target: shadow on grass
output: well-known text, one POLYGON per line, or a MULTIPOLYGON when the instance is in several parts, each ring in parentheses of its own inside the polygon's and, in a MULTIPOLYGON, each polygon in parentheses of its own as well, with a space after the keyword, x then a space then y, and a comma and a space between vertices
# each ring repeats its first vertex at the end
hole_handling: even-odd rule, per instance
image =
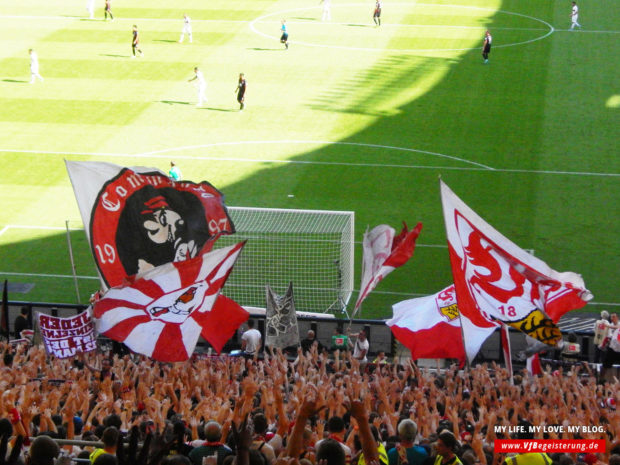
POLYGON ((224 112, 238 112, 238 110, 232 109, 228 109, 212 107, 198 107, 198 109, 203 110, 215 111, 224 112))
POLYGON ((4 82, 13 83, 28 83, 28 81, 26 80, 22 80, 6 79, 1 80, 4 82))
MULTIPOLYGON (((527 173, 517 174, 472 168, 470 163, 475 161, 511 168, 538 169, 536 155, 545 147, 545 121, 546 69, 539 64, 548 62, 552 41, 541 41, 534 56, 505 49, 494 50, 493 58, 504 58, 495 69, 481 65, 480 50, 473 50, 451 61, 444 75, 425 92, 413 97, 406 91, 421 82, 436 69, 446 64, 446 58, 405 54, 385 54, 357 74, 327 84, 305 104, 319 113, 361 113, 377 117, 382 108, 393 108, 389 115, 376 119, 333 144, 325 144, 314 150, 300 150, 292 155, 290 164, 273 163, 223 187, 229 204, 256 207, 349 210, 356 211, 356 264, 361 260, 360 242, 364 226, 383 222, 396 225, 406 216, 425 223, 424 236, 421 246, 446 242, 437 191, 437 175, 441 174, 457 194, 467 193, 463 198, 492 222, 512 227, 505 234, 523 246, 550 243, 536 254, 566 256, 565 265, 570 266, 572 250, 558 249, 553 235, 549 237, 548 214, 541 204, 555 186, 564 198, 564 206, 555 204, 554 217, 571 218, 572 201, 582 193, 589 198, 590 180, 577 178, 545 178, 527 173), (522 77, 523 56, 535 60, 517 89, 504 78, 509 76, 522 77), (457 155, 464 161, 456 162, 441 158, 441 153, 457 155), (509 208, 501 199, 519 199, 509 208), (376 158, 392 166, 374 165, 376 158), (396 152, 398 146, 417 150, 396 152), (349 165, 345 168, 333 162, 341 160, 349 165), (287 197, 290 192, 299 192, 294 199, 287 197), (521 104, 517 98, 531 96, 521 104)), ((449 258, 444 249, 434 246, 416 248, 416 259, 392 276, 383 291, 370 294, 364 305, 367 313, 384 316, 396 299, 395 292, 431 293, 452 280, 449 258)), ((44 273, 70 274, 64 235, 35 242, 21 242, 0 246, 4 263, 21 265, 15 271, 45 269, 44 273), (46 252, 46 266, 41 266, 41 250, 46 252)), ((581 272, 618 269, 616 258, 609 254, 581 272)), ((613 277, 607 277, 590 289, 596 294, 598 289, 613 288, 613 277)), ((580 212, 584 223, 598 224, 593 209, 580 212)), ((540 6, 541 16, 553 16, 554 5, 540 6)), ((618 186, 609 182, 609 198, 617 197, 618 186)), ((611 242, 601 233, 586 242, 611 242)), ((84 244, 80 255, 86 264, 89 250, 84 244)), ((239 110, 207 107, 203 110, 234 112, 239 110)), ((188 105, 188 102, 162 101, 162 103, 188 105)), ((49 292, 63 289, 62 285, 50 287, 49 292)), ((555 233, 563 239, 571 234, 555 233)), ((613 300, 614 291, 604 294, 613 300)))
POLYGON ((290 19, 293 19, 300 20, 317 21, 317 18, 303 17, 294 17, 290 19))
POLYGON ((351 27, 358 27, 373 28, 377 27, 376 25, 364 24, 348 23, 350 24, 346 24, 346 26, 351 27))
POLYGON ((176 43, 179 41, 174 40, 160 39, 156 39, 152 41, 154 42, 167 43, 176 43))
POLYGON ((113 57, 116 58, 128 58, 131 56, 127 55, 109 54, 100 54, 99 56, 113 57))
POLYGON ((252 47, 254 48, 249 48, 246 50, 263 51, 279 51, 284 50, 286 49, 278 48, 266 48, 252 47))
POLYGON ((159 102, 170 105, 189 105, 190 103, 191 102, 179 101, 163 100, 159 102))

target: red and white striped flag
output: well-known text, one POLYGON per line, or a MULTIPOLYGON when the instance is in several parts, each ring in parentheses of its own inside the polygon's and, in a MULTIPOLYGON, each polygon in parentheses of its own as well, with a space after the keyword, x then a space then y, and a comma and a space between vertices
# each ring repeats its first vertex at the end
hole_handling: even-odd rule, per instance
POLYGON ((403 230, 395 237, 395 230, 387 225, 380 225, 365 233, 363 241, 363 265, 360 292, 353 311, 353 317, 357 312, 362 302, 379 283, 384 278, 396 268, 402 266, 412 257, 415 247, 415 242, 422 228, 422 223, 418 223, 413 230, 408 231, 407 225, 403 221, 403 230))
POLYGON ((427 358, 456 358, 464 362, 465 354, 459 319, 459 312, 456 299, 454 284, 433 295, 402 301, 393 306, 393 318, 386 321, 395 337, 406 347, 411 351, 412 359, 427 358))
POLYGON ((526 366, 528 373, 532 376, 542 375, 542 369, 540 361, 539 355, 540 354, 536 353, 526 359, 526 366))
POLYGON ((564 313, 584 306, 592 297, 579 274, 570 272, 558 273, 541 260, 524 251, 488 224, 451 191, 445 183, 440 182, 442 202, 454 282, 460 311, 468 360, 473 360, 485 339, 502 323, 509 325, 548 345, 556 345, 561 339, 561 333, 555 324, 564 313))
POLYGON ((187 360, 191 355, 201 334, 218 352, 241 324, 248 319, 249 314, 232 300, 220 295, 220 290, 228 277, 245 241, 235 245, 210 252, 188 260, 166 264, 130 278, 126 284, 108 290, 94 306, 94 316, 98 319, 97 328, 100 333, 114 340, 122 342, 132 350, 160 361, 171 362, 187 360))

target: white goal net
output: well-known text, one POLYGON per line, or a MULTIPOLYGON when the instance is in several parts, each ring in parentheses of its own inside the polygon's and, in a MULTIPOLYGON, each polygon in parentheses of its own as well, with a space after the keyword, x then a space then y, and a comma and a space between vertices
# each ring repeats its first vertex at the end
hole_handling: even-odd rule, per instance
POLYGON ((341 313, 346 306, 353 291, 354 212, 227 207, 236 229, 236 234, 220 237, 216 243, 216 249, 247 239, 246 244, 223 290, 224 294, 244 306, 265 307, 265 285, 269 284, 276 293, 283 294, 292 280, 296 308, 300 311, 341 313))

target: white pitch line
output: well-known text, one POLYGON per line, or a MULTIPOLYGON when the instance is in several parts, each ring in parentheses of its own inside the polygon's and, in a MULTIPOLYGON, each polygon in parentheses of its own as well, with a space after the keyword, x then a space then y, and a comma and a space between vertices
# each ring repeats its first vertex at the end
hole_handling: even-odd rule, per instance
POLYGON ((558 32, 566 32, 585 33, 606 34, 620 34, 620 31, 612 30, 587 30, 581 29, 577 30, 573 29, 554 29, 558 32))
MULTIPOLYGON (((610 173, 571 171, 537 170, 498 168, 456 167, 425 165, 415 165, 372 163, 330 162, 317 161, 264 159, 252 159, 232 157, 220 157, 180 155, 175 155, 175 158, 187 160, 197 160, 227 162, 260 163, 314 165, 327 165, 357 167, 382 168, 427 169, 453 171, 491 171, 499 173, 516 173, 533 174, 605 177, 620 177, 620 173, 610 173)), ((102 154, 86 152, 67 152, 9 149, 0 149, 0 153, 15 153, 71 156, 100 156, 104 158, 114 157, 133 158, 142 159, 146 158, 169 159, 167 155, 144 153, 146 154, 127 154, 123 153, 113 154, 102 154)), ((240 142, 206 144, 205 147, 217 145, 237 145, 249 142, 240 142)), ((332 144, 347 144, 343 142, 332 142, 332 144)), ((167 149, 167 153, 178 149, 167 149)), ((267 143, 280 143, 277 141, 271 141, 267 143)))
MULTIPOLYGON (((75 276, 71 275, 50 274, 30 273, 6 272, 0 271, 0 275, 8 275, 28 277, 39 277, 62 278, 72 278, 75 276)), ((81 279, 98 280, 98 277, 88 276, 76 276, 76 278, 81 279)))
POLYGON ((470 164, 493 171, 493 168, 486 165, 457 157, 439 153, 408 148, 387 145, 347 142, 314 141, 302 140, 282 140, 280 141, 238 141, 200 145, 184 146, 175 148, 141 153, 140 155, 149 155, 165 153, 173 151, 219 146, 247 144, 255 145, 268 144, 311 144, 334 145, 343 145, 358 146, 394 150, 426 154, 437 157, 450 159, 461 162, 470 164))
MULTIPOLYGON (((88 22, 106 22, 102 18, 91 19, 87 16, 27 15, 0 15, 0 19, 30 19, 69 20, 78 20, 88 22)), ((416 27, 456 28, 486 30, 487 26, 469 26, 447 25, 415 25, 395 23, 382 23, 382 28, 389 27, 416 27)), ((128 18, 116 17, 115 21, 138 22, 171 22, 178 23, 183 21, 175 18, 128 18)), ((290 24, 311 24, 324 26, 335 25, 342 25, 363 26, 369 24, 363 23, 339 22, 332 22, 320 21, 286 21, 290 24)), ((620 34, 620 31, 616 30, 558 29, 554 28, 554 32, 569 32, 582 33, 605 34, 620 34)), ((192 19, 192 23, 229 23, 248 24, 257 20, 206 19, 192 19)), ((508 30, 539 31, 546 31, 546 28, 523 28, 501 27, 493 27, 493 30, 508 30)), ((272 23, 276 24, 281 21, 272 20, 274 21, 259 21, 262 23, 272 23)))
MULTIPOLYGON (((382 23, 381 28, 389 27, 404 28, 429 28, 452 29, 471 29, 484 31, 489 28, 486 26, 469 26, 432 24, 413 24, 391 23, 382 23)), ((304 25, 329 26, 333 25, 340 26, 370 26, 366 23, 338 22, 316 21, 291 21, 287 20, 287 24, 304 25)), ((493 27, 493 31, 500 30, 529 31, 548 31, 548 28, 529 28, 507 27, 493 27)), ((280 24, 280 21, 274 20, 270 20, 266 21, 256 21, 261 24, 280 24)))
POLYGON ((0 230, 0 236, 2 236, 9 228, 9 226, 5 226, 5 227, 1 229, 3 230, 0 230))
MULTIPOLYGON (((547 22, 539 18, 519 13, 503 10, 488 8, 462 5, 438 4, 431 4, 417 3, 416 6, 448 7, 449 8, 462 8, 487 11, 526 18, 543 24, 549 29, 547 33, 529 40, 505 44, 497 44, 497 39, 494 43, 493 48, 501 48, 527 44, 544 39, 550 36, 555 30, 553 26, 547 22)), ((426 52, 452 52, 478 50, 479 47, 460 48, 450 49, 445 48, 441 49, 399 49, 377 48, 353 47, 337 45, 321 44, 309 42, 288 40, 290 43, 304 46, 324 48, 348 50, 372 52, 386 52, 403 53, 426 52)), ((290 13, 321 8, 320 6, 312 6, 283 10, 266 14, 255 19, 249 25, 250 29, 255 33, 260 36, 274 40, 279 40, 279 36, 275 36, 263 33, 253 26, 257 23, 263 23, 265 18, 277 15, 281 17, 286 13, 290 13)), ((338 5, 341 7, 350 7, 367 6, 367 4, 359 3, 338 5)), ((411 3, 391 3, 392 6, 404 5, 411 7, 411 3)))
MULTIPOLYGON (((0 15, 0 19, 36 19, 64 20, 68 21, 75 20, 87 22, 105 22, 104 18, 99 18, 91 19, 87 16, 78 16, 40 15, 0 15)), ((126 18, 115 16, 115 21, 137 22, 135 21, 144 22, 150 21, 157 22, 173 22, 182 24, 183 18, 178 19, 172 18, 126 18)), ((240 20, 218 19, 195 19, 191 18, 191 23, 236 23, 245 24, 250 22, 252 20, 240 20)))

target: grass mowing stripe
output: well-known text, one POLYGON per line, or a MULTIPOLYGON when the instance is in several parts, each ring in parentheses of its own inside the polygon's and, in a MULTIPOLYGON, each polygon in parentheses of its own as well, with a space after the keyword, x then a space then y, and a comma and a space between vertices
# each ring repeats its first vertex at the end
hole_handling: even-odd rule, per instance
MULTIPOLYGON (((198 147, 180 147, 161 150, 157 152, 148 152, 140 154, 122 153, 55 151, 10 149, 0 149, 0 153, 11 154, 79 156, 119 159, 167 159, 172 158, 190 161, 236 162, 258 164, 283 164, 316 165, 352 167, 383 168, 422 169, 456 171, 494 171, 500 173, 531 174, 563 176, 577 176, 611 178, 620 177, 620 173, 591 172, 581 171, 566 171, 513 169, 507 168, 440 166, 432 165, 395 164, 384 162, 365 163, 357 162, 285 159, 250 158, 219 156, 206 156, 196 153, 190 153, 198 147)), ((399 147, 346 142, 306 141, 237 141, 230 142, 207 144, 200 146, 206 149, 221 146, 231 146, 261 144, 327 144, 375 147, 384 149, 403 150, 450 158, 464 162, 468 161, 437 153, 399 147)))
MULTIPOLYGON (((130 30, 114 30, 110 31, 83 29, 65 29, 55 32, 46 37, 46 42, 65 42, 85 44, 90 43, 97 43, 126 44, 130 47, 132 35, 130 30)), ((192 34, 197 43, 209 44, 211 46, 217 43, 231 38, 232 32, 202 32, 192 34)), ((173 36, 177 38, 172 42, 179 46, 177 42, 179 35, 179 31, 166 29, 167 30, 158 29, 157 32, 141 33, 141 45, 154 42, 163 37, 173 36)))
MULTIPOLYGON (((181 81, 195 65, 197 61, 176 62, 152 61, 147 58, 138 58, 134 60, 130 58, 130 53, 126 55, 116 55, 112 53, 109 57, 113 60, 100 59, 96 60, 90 59, 83 60, 65 59, 41 59, 41 74, 47 78, 70 78, 125 81, 132 79, 150 81, 181 81)), ((23 77, 28 68, 28 60, 21 58, 9 58, 0 61, 0 68, 4 69, 7 77, 23 77)))
POLYGON ((89 101, 71 100, 19 99, 1 98, 0 107, 11 108, 11 113, 0 112, 0 121, 48 123, 82 124, 87 125, 113 125, 120 126, 131 124, 151 103, 123 102, 110 102, 93 100, 89 101))
POLYGON ((192 21, 197 20, 251 20, 261 15, 263 10, 246 9, 236 8, 231 4, 230 7, 203 9, 198 9, 186 11, 178 8, 173 9, 157 8, 159 9, 147 8, 113 8, 114 17, 137 19, 141 18, 178 20, 180 33, 182 28, 183 12, 187 12, 192 21))

